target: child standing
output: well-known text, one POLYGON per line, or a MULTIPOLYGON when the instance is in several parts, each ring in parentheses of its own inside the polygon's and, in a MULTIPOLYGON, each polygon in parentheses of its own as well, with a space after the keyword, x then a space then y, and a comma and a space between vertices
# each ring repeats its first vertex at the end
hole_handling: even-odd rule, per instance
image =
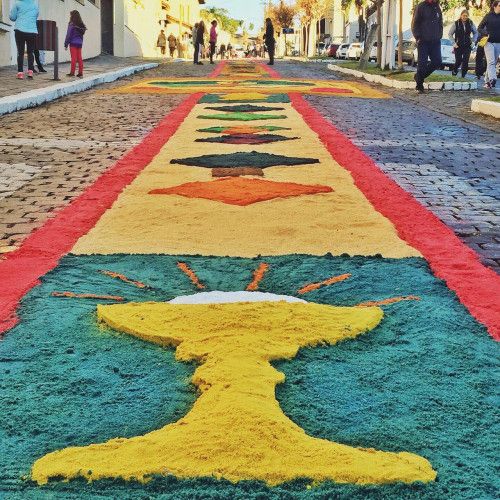
POLYGON ((78 11, 75 10, 70 12, 70 18, 65 43, 65 48, 70 47, 71 59, 71 72, 66 76, 75 76, 76 64, 78 61, 79 70, 78 77, 83 78, 83 61, 82 54, 83 38, 87 28, 84 24, 78 11))

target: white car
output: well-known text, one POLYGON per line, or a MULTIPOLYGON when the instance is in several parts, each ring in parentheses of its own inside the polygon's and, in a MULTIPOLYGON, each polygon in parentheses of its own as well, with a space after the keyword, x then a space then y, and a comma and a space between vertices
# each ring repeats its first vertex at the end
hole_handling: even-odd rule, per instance
POLYGON ((346 59, 347 57, 347 51, 350 45, 350 44, 345 43, 343 44, 342 44, 338 47, 336 55, 337 59, 346 59))
POLYGON ((363 44, 359 42, 355 42, 350 44, 347 50, 347 59, 360 59, 363 49, 363 44))
MULTIPOLYGON (((455 64, 455 58, 453 50, 453 43, 448 39, 441 39, 441 48, 442 64, 441 69, 445 69, 447 66, 451 70, 455 64)), ((414 54, 414 65, 418 64, 418 51, 415 47, 414 54)))
POLYGON ((370 52, 369 61, 377 61, 377 42, 375 41, 373 46, 372 47, 370 52))

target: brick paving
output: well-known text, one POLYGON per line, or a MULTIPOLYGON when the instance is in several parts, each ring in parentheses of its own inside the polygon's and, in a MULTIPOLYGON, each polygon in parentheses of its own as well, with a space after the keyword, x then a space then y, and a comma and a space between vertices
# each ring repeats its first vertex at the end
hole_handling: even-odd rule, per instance
MULTIPOLYGON (((169 111, 177 106, 185 97, 181 95, 107 95, 98 93, 102 86, 83 93, 67 97, 40 107, 0 117, 0 252, 9 252, 18 247, 27 236, 77 196, 145 136, 169 111)), ((108 88, 150 77, 169 76, 206 76, 214 69, 211 65, 197 66, 187 63, 164 64, 156 69, 126 78, 105 86, 108 88)))
MULTIPOLYGON (((497 168, 500 158, 500 138, 498 121, 468 113, 471 98, 486 94, 482 91, 474 92, 433 93, 424 96, 383 88, 395 97, 390 100, 341 99, 312 96, 306 97, 320 112, 362 149, 392 178, 438 216, 467 244, 479 253, 485 264, 500 272, 500 237, 498 229, 500 221, 500 175, 497 168)), ((103 95, 97 88, 37 108, 0 117, 0 252, 8 252, 18 247, 28 234, 76 197, 102 173, 143 138, 168 112, 183 100, 183 95, 103 95)), ((188 63, 176 63, 130 77, 106 86, 107 88, 148 77, 169 76, 207 76, 214 68, 208 65, 196 67, 188 63)), ((337 78, 324 65, 280 62, 275 66, 283 76, 322 78, 337 78)))
MULTIPOLYGON (((341 99, 306 96, 307 100, 376 162, 379 167, 456 232, 458 237, 477 252, 485 264, 500 274, 500 173, 497 168, 500 163, 500 125, 498 120, 467 112, 472 98, 488 94, 483 90, 471 92, 437 92, 421 96, 411 92, 404 92, 377 86, 395 97, 390 100, 341 99)), ((276 69, 285 77, 340 78, 322 64, 277 63, 276 69)))
MULTIPOLYGON (((0 67, 0 98, 32 90, 49 87, 56 84, 71 82, 76 78, 66 76, 70 69, 70 63, 60 63, 59 74, 60 81, 53 81, 53 65, 46 65, 47 73, 39 74, 35 75, 33 80, 25 79, 21 81, 16 79, 17 67, 13 66, 4 67, 0 67)), ((92 59, 84 61, 84 72, 85 76, 90 76, 148 62, 157 62, 154 60, 149 61, 139 58, 121 58, 103 55, 92 59)))

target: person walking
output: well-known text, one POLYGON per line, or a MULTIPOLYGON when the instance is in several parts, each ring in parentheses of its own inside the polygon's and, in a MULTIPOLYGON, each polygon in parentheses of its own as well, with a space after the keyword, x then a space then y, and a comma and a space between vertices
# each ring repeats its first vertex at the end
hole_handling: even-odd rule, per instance
POLYGON ((166 53, 166 49, 167 41, 166 36, 164 30, 161 30, 160 34, 158 36, 157 43, 157 47, 160 48, 161 54, 161 55, 165 55, 166 53))
POLYGON ((221 44, 219 51, 220 59, 223 60, 225 59, 226 50, 226 46, 225 44, 221 44))
POLYGON ((417 72, 414 77, 416 84, 416 90, 420 93, 425 93, 423 85, 425 79, 429 76, 442 65, 441 46, 441 39, 443 35, 443 15, 438 0, 425 0, 419 3, 414 12, 411 29, 417 44, 418 58, 417 72))
POLYGON ((453 76, 457 75, 460 68, 462 77, 464 79, 468 72, 469 62, 471 52, 473 44, 477 35, 477 30, 473 22, 469 18, 468 10, 464 9, 461 13, 459 19, 454 22, 451 26, 448 34, 450 39, 454 43, 455 65, 452 71, 453 76))
POLYGON ((497 60, 500 55, 500 0, 494 0, 491 6, 491 10, 482 20, 478 27, 478 41, 487 36, 487 41, 484 46, 484 51, 487 65, 484 88, 495 88, 497 79, 496 64, 497 60))
POLYGON ((168 37, 168 42, 170 57, 172 58, 174 57, 174 53, 176 49, 177 45, 177 40, 175 36, 174 36, 172 32, 168 37))
POLYGON ((78 63, 79 72, 76 77, 83 78, 83 62, 82 51, 84 35, 87 29, 83 22, 80 13, 76 10, 70 11, 70 20, 68 26, 67 33, 64 45, 66 50, 70 47, 71 61, 71 68, 70 73, 66 76, 75 77, 76 64, 78 63))
POLYGON ((199 25, 199 23, 195 23, 194 27, 193 27, 191 36, 192 42, 191 42, 193 46, 194 52, 193 63, 197 65, 199 54, 199 46, 197 42, 197 32, 199 25))
POLYGON ((24 79, 24 55, 26 47, 28 58, 28 71, 27 75, 29 79, 33 79, 34 69, 34 54, 36 38, 38 34, 37 21, 39 14, 39 8, 37 0, 16 0, 11 8, 9 17, 11 21, 16 22, 14 27, 17 52, 17 79, 24 79))
POLYGON ((214 20, 211 22, 210 37, 210 64, 214 64, 214 59, 213 61, 214 56, 216 53, 216 47, 218 34, 217 33, 217 22, 218 21, 214 20))
POLYGON ((233 58, 233 48, 230 42, 227 47, 227 59, 233 58))
POLYGON ((274 27, 271 18, 268 17, 266 20, 266 28, 264 38, 267 49, 269 56, 269 61, 268 65, 274 65, 275 45, 276 41, 274 35, 274 27))
POLYGON ((204 21, 200 21, 199 25, 198 26, 196 37, 196 44, 198 48, 198 59, 195 63, 199 65, 200 65, 204 64, 199 60, 201 54, 203 53, 205 41, 204 42, 205 34, 205 26, 204 21))

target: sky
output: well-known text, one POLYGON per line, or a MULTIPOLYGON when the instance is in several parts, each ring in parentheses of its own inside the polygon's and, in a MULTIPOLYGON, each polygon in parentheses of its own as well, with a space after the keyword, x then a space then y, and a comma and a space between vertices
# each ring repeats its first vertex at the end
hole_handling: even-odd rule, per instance
POLYGON ((263 13, 264 9, 263 4, 264 4, 263 0, 206 0, 206 7, 208 8, 212 7, 225 8, 229 11, 229 15, 234 18, 245 20, 247 28, 251 22, 254 24, 256 31, 263 25, 263 13))

